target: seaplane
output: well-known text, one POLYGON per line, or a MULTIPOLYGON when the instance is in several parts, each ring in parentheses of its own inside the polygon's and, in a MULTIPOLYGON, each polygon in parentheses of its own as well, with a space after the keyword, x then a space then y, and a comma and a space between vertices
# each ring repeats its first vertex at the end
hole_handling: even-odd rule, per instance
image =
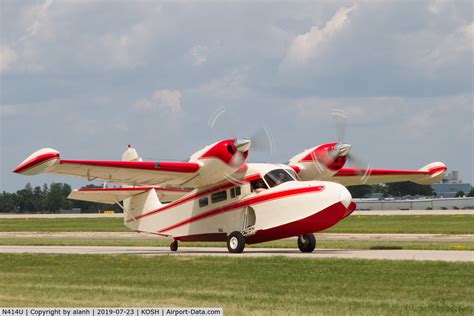
POLYGON ((351 214, 357 208, 346 186, 367 184, 411 181, 420 184, 430 184, 440 181, 447 169, 442 162, 431 163, 417 170, 393 170, 370 168, 344 168, 350 157, 351 146, 340 140, 312 147, 294 156, 286 163, 253 163, 247 161, 253 140, 244 138, 233 138, 218 141, 199 150, 185 162, 161 161, 144 161, 130 144, 119 160, 72 160, 62 159, 58 151, 50 148, 40 149, 24 160, 13 172, 29 176, 44 173, 81 177, 90 181, 97 180, 120 185, 115 187, 91 188, 81 188, 72 191, 68 198, 72 199, 120 205, 124 213, 124 223, 131 231, 142 232, 170 238, 170 251, 178 251, 178 242, 207 241, 217 241, 226 242, 229 253, 242 253, 246 245, 292 237, 297 237, 297 246, 301 252, 313 252, 316 246, 315 233, 328 229, 351 214))

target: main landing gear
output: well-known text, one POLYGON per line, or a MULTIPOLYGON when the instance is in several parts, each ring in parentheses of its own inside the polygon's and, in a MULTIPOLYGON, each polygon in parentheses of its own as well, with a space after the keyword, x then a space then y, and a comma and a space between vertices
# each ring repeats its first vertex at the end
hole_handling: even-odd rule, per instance
POLYGON ((178 242, 177 240, 173 240, 173 241, 170 245, 170 250, 174 252, 176 252, 178 249, 178 242))
POLYGON ((230 233, 227 238, 227 247, 229 252, 232 253, 242 253, 245 247, 245 239, 244 235, 240 232, 239 231, 235 231, 231 233, 230 233))
POLYGON ((312 234, 306 234, 298 236, 298 242, 297 240, 299 250, 304 253, 308 253, 313 252, 316 246, 316 239, 314 235, 312 234))

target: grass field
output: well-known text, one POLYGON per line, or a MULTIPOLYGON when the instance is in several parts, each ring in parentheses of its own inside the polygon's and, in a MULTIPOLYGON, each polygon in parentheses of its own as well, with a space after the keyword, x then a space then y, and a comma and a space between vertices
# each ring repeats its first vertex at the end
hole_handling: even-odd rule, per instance
MULTIPOLYGON (((317 240, 317 249, 400 249, 423 250, 474 250, 474 242, 440 242, 410 241, 362 241, 346 240, 342 241, 322 240, 317 240)), ((62 246, 142 246, 165 247, 169 246, 170 240, 156 239, 102 239, 80 238, 11 238, 0 238, 0 245, 11 245, 62 246)), ((279 240, 277 241, 268 242, 252 245, 246 245, 247 248, 297 248, 296 240, 279 240)), ((212 243, 202 242, 183 243, 179 247, 226 247, 225 243, 219 242, 212 243)))
POLYGON ((467 263, 322 259, 299 259, 278 257, 266 258, 246 258, 114 256, 58 255, 8 255, 2 254, 0 276, 3 285, 0 294, 0 306, 8 307, 19 306, 184 306, 223 307, 226 315, 348 314, 353 315, 403 315, 410 314, 439 315, 455 314, 472 315, 474 311, 474 265, 467 263))
MULTIPOLYGON (((451 234, 474 234, 474 215, 441 215, 431 216, 427 215, 419 216, 361 216, 355 215, 347 218, 325 232, 348 233, 428 233, 451 234)), ((128 231, 121 218, 77 218, 72 219, 0 219, 0 231, 39 231, 62 232, 87 231, 92 232, 115 232, 128 231)))

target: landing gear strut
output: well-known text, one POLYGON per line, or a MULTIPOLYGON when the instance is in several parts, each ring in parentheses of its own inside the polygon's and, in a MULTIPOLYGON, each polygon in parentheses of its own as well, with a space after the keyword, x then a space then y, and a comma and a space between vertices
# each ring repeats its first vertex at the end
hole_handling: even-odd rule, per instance
POLYGON ((238 231, 233 231, 235 232, 230 233, 228 237, 227 238, 227 247, 229 252, 232 253, 240 253, 244 250, 245 246, 245 238, 242 233, 238 231))
POLYGON ((173 241, 170 245, 170 250, 174 252, 178 250, 178 242, 177 240, 173 240, 173 241))
POLYGON ((304 235, 298 236, 298 247, 300 251, 304 253, 308 253, 313 252, 316 246, 316 239, 314 235, 312 234, 306 234, 304 235))

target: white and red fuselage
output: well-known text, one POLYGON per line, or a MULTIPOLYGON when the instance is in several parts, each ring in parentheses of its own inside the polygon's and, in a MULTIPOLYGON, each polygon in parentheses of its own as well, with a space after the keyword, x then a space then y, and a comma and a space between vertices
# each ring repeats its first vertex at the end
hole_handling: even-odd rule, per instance
MULTIPOLYGON (((236 231, 246 232, 246 242, 250 244, 316 232, 329 228, 350 214, 355 208, 348 190, 340 184, 324 181, 299 181, 289 165, 249 163, 245 171, 237 178, 207 188, 195 189, 179 199, 156 209, 141 213, 126 212, 125 224, 133 230, 143 231, 172 237, 177 240, 186 241, 225 241, 229 232, 236 231), (286 181, 272 187, 264 176, 275 171, 287 173, 286 181), (266 188, 256 188, 257 183, 266 188)), ((131 207, 126 202, 125 207, 131 207)), ((148 193, 143 193, 145 198, 148 193)))

